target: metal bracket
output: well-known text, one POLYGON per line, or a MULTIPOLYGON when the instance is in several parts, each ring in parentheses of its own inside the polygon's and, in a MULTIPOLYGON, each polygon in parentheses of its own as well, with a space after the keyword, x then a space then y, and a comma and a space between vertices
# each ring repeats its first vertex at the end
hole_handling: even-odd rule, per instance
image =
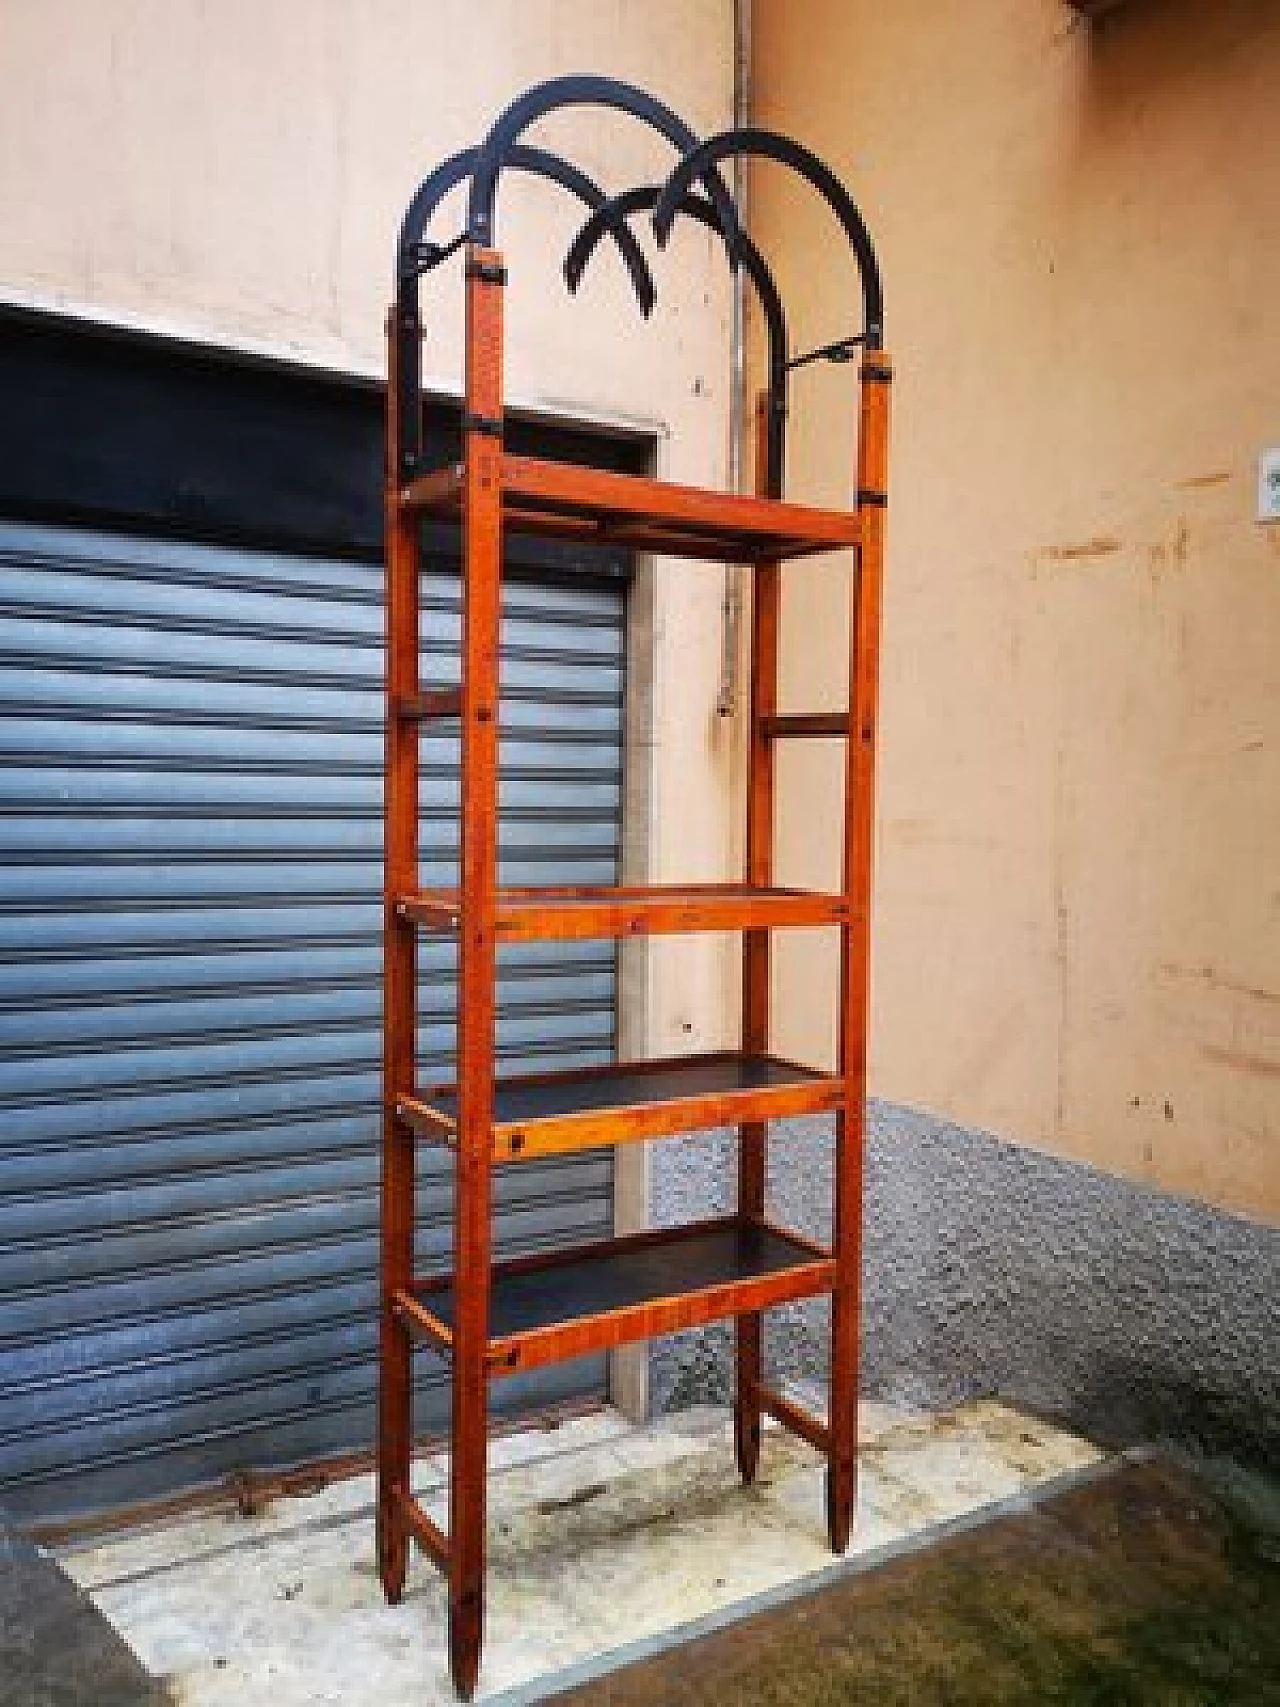
POLYGON ((400 256, 400 276, 405 282, 421 277, 441 264, 459 249, 467 240, 467 235, 464 231, 446 243, 425 240, 408 245, 400 256))
POLYGON ((476 433, 500 440, 504 437, 504 424, 501 417, 490 417, 467 411, 463 416, 462 424, 464 434, 476 433))
POLYGON ((820 361, 842 364, 852 360, 857 348, 865 343, 867 334, 860 333, 815 348, 792 358, 786 363, 788 371, 820 361))
POLYGON ((862 378, 885 384, 891 383, 893 377, 891 368, 877 363, 869 362, 864 364, 860 371, 862 378))
POLYGON ((887 507, 888 499, 886 491, 863 488, 858 488, 856 503, 858 507, 872 507, 883 508, 887 507))

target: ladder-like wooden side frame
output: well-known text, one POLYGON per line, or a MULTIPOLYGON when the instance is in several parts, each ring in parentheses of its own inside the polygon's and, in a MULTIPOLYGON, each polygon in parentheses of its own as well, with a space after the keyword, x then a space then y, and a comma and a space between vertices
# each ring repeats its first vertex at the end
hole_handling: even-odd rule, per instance
POLYGON ((887 502, 887 443, 891 363, 880 350, 868 353, 861 364, 857 473, 858 508, 864 524, 852 601, 848 735, 846 748, 843 888, 852 905, 849 920, 841 929, 838 1071, 845 1085, 845 1099, 836 1121, 834 1248, 838 1277, 832 1300, 827 1511, 830 1545, 839 1554, 848 1547, 856 1498, 858 1403, 862 1282, 862 1229, 870 980, 870 921, 875 813, 874 796, 885 514, 887 502))
POLYGON ((399 501, 400 415, 396 406, 401 384, 399 365, 403 344, 397 303, 388 316, 388 396, 385 481, 386 623, 386 694, 384 809, 383 983, 380 1307, 379 1311, 378 1468, 376 1542, 379 1571, 386 1599, 394 1604, 403 1596, 410 1535, 403 1503, 409 1499, 412 1434, 411 1346, 395 1313, 394 1299, 412 1281, 416 1146, 414 1130, 397 1113, 397 1092, 415 1083, 416 988, 416 934, 395 912, 395 896, 418 881, 418 736, 416 723, 397 714, 400 706, 418 699, 419 556, 416 523, 399 501))

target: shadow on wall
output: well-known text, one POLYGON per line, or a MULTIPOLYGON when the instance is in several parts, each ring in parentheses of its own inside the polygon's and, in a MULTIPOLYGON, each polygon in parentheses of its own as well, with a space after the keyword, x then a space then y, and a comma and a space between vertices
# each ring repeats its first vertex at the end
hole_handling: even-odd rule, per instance
MULTIPOLYGON (((1280 1448, 1280 1230, 886 1103, 873 1104, 865 1216, 863 1388, 866 1395, 937 1408, 984 1395, 998 1395, 1114 1446, 1162 1440, 1260 1465, 1275 1464, 1280 1448)), ((771 1210, 819 1237, 828 1231, 818 1207, 830 1201, 830 1126, 816 1120, 785 1123, 772 1146, 771 1210)), ((729 1396, 732 1335, 723 1331, 655 1344, 652 1393, 658 1409, 729 1396)), ((772 1317, 767 1342, 774 1369, 791 1378, 822 1376, 826 1361, 825 1311, 804 1305, 772 1317)), ((655 1173, 655 1213, 658 1221, 714 1211, 723 1203, 724 1178, 706 1149, 696 1180, 684 1165, 666 1183, 655 1173)))
POLYGON ((1272 0, 1120 0, 1112 9, 1078 26, 1089 31, 1089 73, 1087 85, 1092 105, 1099 118, 1120 109, 1130 114, 1135 90, 1144 90, 1153 97, 1172 92, 1184 79, 1194 84, 1236 67, 1242 56, 1248 57, 1259 40, 1280 30, 1280 15, 1272 0))

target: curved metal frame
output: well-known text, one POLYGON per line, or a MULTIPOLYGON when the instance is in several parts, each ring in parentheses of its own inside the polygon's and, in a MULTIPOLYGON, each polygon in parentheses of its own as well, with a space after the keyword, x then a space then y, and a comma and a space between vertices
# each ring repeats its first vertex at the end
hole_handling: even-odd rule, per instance
MULTIPOLYGON (((592 75, 569 75, 538 84, 514 100, 498 118, 481 146, 472 179, 467 222, 470 241, 487 247, 492 245, 497 180, 521 134, 535 121, 560 108, 577 105, 596 105, 614 108, 637 118, 667 138, 685 159, 699 149, 699 139, 670 108, 634 85, 615 79, 592 75)), ((692 175, 703 178, 727 238, 733 267, 738 263, 741 232, 734 203, 712 160, 692 175)))
MULTIPOLYGON (((770 494, 777 496, 782 492, 788 357, 788 341, 784 307, 776 282, 761 252, 746 232, 740 232, 740 262, 755 287, 765 321, 767 334, 769 385, 768 462, 770 494)), ((606 232, 615 233, 632 213, 654 209, 660 197, 660 186, 638 186, 618 195, 594 210, 573 240, 562 267, 569 292, 576 293, 589 262, 606 232)), ((679 210, 725 238, 725 233, 711 201, 690 191, 682 199, 679 210)))
POLYGON ((857 205, 834 173, 808 149, 781 134, 750 126, 720 132, 686 153, 666 182, 652 219, 659 246, 664 246, 683 200, 695 178, 703 177, 725 157, 747 155, 768 158, 786 165, 816 188, 838 218, 857 260, 863 295, 863 338, 867 349, 880 349, 883 336, 883 296, 879 268, 870 236, 857 205))
MULTIPOLYGON (((420 184, 404 214, 397 245, 397 278, 402 283, 417 276, 422 267, 420 248, 433 215, 445 196, 473 173, 481 149, 473 148, 460 151, 445 161, 420 184)), ((610 205, 604 190, 581 169, 553 152, 525 144, 514 145, 503 162, 507 167, 550 180, 573 194, 594 213, 610 205)), ((642 314, 649 317, 657 297, 648 263, 636 237, 621 219, 608 222, 608 232, 613 236, 631 278, 642 314)))
POLYGON ((858 207, 836 175, 804 146, 778 133, 756 127, 739 127, 700 141, 670 108, 630 83, 598 76, 568 76, 543 82, 516 99, 499 117, 480 146, 456 153, 419 184, 402 221, 397 250, 397 308, 403 401, 401 444, 405 471, 416 467, 420 449, 420 326, 416 278, 465 241, 485 246, 492 244, 497 186, 503 169, 519 170, 560 184, 592 210, 565 257, 564 274, 570 292, 576 291, 591 256, 606 231, 612 236, 628 270, 642 315, 650 316, 657 296, 648 263, 626 219, 631 213, 651 206, 657 243, 665 247, 677 213, 685 212, 722 236, 731 270, 745 268, 757 292, 766 322, 769 351, 768 471, 771 492, 782 493, 788 360, 784 306, 761 252, 743 230, 717 167, 724 158, 745 155, 769 158, 788 166, 818 191, 840 222, 857 261, 863 296, 863 330, 858 340, 873 351, 882 345, 884 297, 874 248, 858 207), (583 171, 553 152, 521 143, 519 138, 538 118, 570 105, 601 105, 623 111, 649 124, 683 153, 663 187, 638 187, 611 198, 583 171), (466 233, 445 246, 425 246, 425 231, 444 196, 470 176, 466 233), (707 198, 692 193, 696 178, 706 183, 707 198))
MULTIPOLYGON (((414 194, 403 217, 397 243, 396 310, 401 398, 400 435, 402 473, 416 472, 421 451, 421 322, 416 283, 425 264, 421 249, 430 220, 446 195, 472 173, 481 150, 472 147, 452 155, 423 180, 414 194)), ((594 213, 609 203, 604 191, 588 174, 553 152, 518 143, 507 152, 506 166, 550 181, 571 192, 594 213)), ((608 227, 630 275, 642 315, 649 317, 657 297, 647 260, 632 230, 619 218, 608 227)), ((454 245, 442 247, 428 266, 444 258, 454 245)))

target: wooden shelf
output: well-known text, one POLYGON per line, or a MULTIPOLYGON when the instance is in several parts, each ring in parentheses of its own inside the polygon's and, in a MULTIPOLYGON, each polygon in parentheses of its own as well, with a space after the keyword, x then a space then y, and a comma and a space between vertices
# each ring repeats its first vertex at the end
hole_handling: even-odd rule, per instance
MULTIPOLYGON (((857 512, 827 510, 747 495, 717 492, 504 453, 502 460, 503 525, 507 531, 614 544, 655 553, 732 562, 773 562, 852 546, 862 538, 862 524, 857 512)), ((405 507, 438 519, 460 520, 464 465, 457 462, 412 480, 400 493, 405 507)))
MULTIPOLYGON (((499 890, 495 928, 499 941, 556 940, 842 924, 851 920, 851 906, 846 897, 793 889, 722 883, 718 884, 632 887, 567 887, 511 888, 499 890)), ((396 903, 400 917, 439 932, 459 929, 463 903, 457 889, 433 889, 406 895, 396 903)))
MULTIPOLYGON (((626 1343, 828 1291, 835 1281, 835 1263, 829 1251, 796 1235, 752 1221, 731 1217, 495 1264, 489 1298, 488 1365, 491 1375, 509 1374, 626 1343)), ((448 1355, 452 1345, 455 1299, 450 1275, 419 1281, 395 1296, 395 1310, 407 1327, 448 1355)))
MULTIPOLYGON (((493 1157, 499 1161, 521 1160, 609 1144, 676 1135, 706 1128, 830 1111, 844 1099, 843 1080, 767 1054, 720 1052, 496 1080, 494 1091, 493 1157)), ((457 1142, 458 1100, 456 1087, 448 1086, 418 1096, 397 1097, 398 1114, 421 1136, 451 1145, 457 1142)))

